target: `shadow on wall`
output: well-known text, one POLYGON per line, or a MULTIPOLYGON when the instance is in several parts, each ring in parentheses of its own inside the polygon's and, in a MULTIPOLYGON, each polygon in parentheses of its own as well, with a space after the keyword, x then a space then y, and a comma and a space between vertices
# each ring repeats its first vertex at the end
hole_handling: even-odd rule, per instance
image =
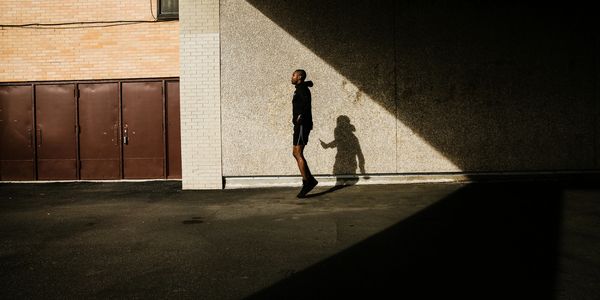
POLYGON ((348 298, 381 299, 449 299, 453 297, 484 299, 510 299, 516 296, 526 299, 553 299, 556 289, 559 243, 563 197, 561 185, 554 182, 541 183, 502 183, 469 185, 397 224, 333 256, 287 278, 253 295, 248 299, 343 299, 348 298))
POLYGON ((568 6, 545 3, 543 7, 533 3, 450 1, 379 1, 339 0, 327 1, 307 0, 298 5, 283 1, 247 0, 250 4, 308 48, 350 81, 458 167, 465 172, 490 171, 516 171, 558 169, 590 169, 594 164, 595 101, 597 38, 591 8, 579 5, 568 6))
POLYGON ((330 148, 335 148, 337 152, 335 157, 335 161, 332 172, 337 178, 336 186, 341 185, 352 185, 359 181, 356 171, 358 168, 361 174, 366 174, 365 167, 365 161, 358 138, 354 133, 356 130, 355 126, 351 124, 350 117, 341 114, 337 119, 337 124, 334 130, 334 140, 328 143, 326 143, 321 140, 320 141, 321 146, 325 149, 330 148))
MULTIPOLYGON (((360 143, 354 132, 357 130, 353 124, 352 125, 349 117, 345 115, 340 115, 336 120, 336 127, 334 130, 334 140, 328 143, 319 139, 321 145, 324 149, 335 148, 337 151, 332 173, 337 178, 334 187, 322 192, 308 195, 307 197, 317 197, 355 184, 360 180, 356 172, 359 169, 360 174, 366 175, 365 159, 361 149, 360 143)), ((370 179, 365 175, 364 179, 370 179)))

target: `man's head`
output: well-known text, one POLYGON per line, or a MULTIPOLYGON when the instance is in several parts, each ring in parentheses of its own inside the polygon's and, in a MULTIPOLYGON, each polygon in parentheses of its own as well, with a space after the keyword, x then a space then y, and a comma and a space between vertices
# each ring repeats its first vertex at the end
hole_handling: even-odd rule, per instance
POLYGON ((302 83, 306 78, 306 73, 304 70, 300 69, 296 70, 295 70, 292 75, 291 83, 295 85, 302 83))

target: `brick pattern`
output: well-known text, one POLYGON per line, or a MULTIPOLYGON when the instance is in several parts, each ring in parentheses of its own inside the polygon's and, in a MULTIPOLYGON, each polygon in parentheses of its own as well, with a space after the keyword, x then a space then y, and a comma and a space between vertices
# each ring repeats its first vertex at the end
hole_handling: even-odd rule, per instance
POLYGON ((222 174, 220 87, 220 46, 219 23, 219 0, 179 0, 180 16, 180 56, 182 60, 180 73, 181 131, 182 167, 183 189, 223 189, 222 174))
MULTIPOLYGON (((140 23, 131 25, 85 28, 63 28, 55 26, 47 29, 19 28, 3 28, 0 32, 0 82, 126 78, 165 77, 174 77, 179 75, 179 56, 178 21, 172 22, 140 23)), ((95 0, 36 1, 6 0, 0 2, 1 24, 10 24, 81 22, 129 20, 153 20, 151 5, 155 17, 157 13, 156 0, 130 0, 126 1, 114 0, 101 1, 95 0)))

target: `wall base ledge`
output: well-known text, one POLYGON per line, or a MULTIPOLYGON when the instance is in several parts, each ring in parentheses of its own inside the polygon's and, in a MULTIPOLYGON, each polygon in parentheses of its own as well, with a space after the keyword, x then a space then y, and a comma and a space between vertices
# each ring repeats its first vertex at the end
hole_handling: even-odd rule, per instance
MULTIPOLYGON (((495 182, 504 181, 534 181, 557 180, 595 180, 600 182, 600 170, 578 170, 574 171, 554 171, 500 172, 470 173, 428 173, 394 174, 344 175, 337 176, 333 175, 314 175, 319 182, 319 186, 354 185, 401 184, 451 183, 495 182)), ((227 176, 224 179, 224 189, 231 189, 254 188, 277 187, 298 187, 302 185, 302 181, 300 176, 227 176)))

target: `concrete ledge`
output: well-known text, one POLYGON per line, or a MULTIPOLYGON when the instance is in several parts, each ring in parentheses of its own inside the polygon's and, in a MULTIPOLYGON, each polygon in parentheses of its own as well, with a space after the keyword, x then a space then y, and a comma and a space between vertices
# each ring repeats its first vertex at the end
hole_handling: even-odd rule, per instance
MULTIPOLYGON (((380 174, 358 175, 319 175, 315 176, 319 181, 319 186, 354 185, 414 184, 429 183, 484 182, 513 181, 567 180, 572 181, 595 181, 600 182, 600 170, 568 171, 509 172, 463 173, 424 173, 402 174, 380 174)), ((224 189, 258 188, 273 187, 300 187, 302 182, 299 176, 236 176, 232 177, 223 177, 224 189)), ((119 180, 51 180, 29 181, 0 181, 0 184, 18 183, 54 183, 77 182, 114 183, 122 182, 181 181, 180 179, 123 179, 119 180)))
MULTIPOLYGON (((465 180, 464 176, 457 176, 453 178, 447 178, 444 176, 429 176, 426 178, 422 176, 390 175, 361 175, 359 176, 315 176, 319 182, 319 186, 330 186, 341 185, 358 184, 362 185, 367 184, 388 184, 411 183, 428 183, 453 182, 465 180)), ((225 177, 225 189, 248 188, 277 187, 298 187, 302 185, 301 177, 297 176, 283 176, 279 177, 275 176, 271 177, 265 176, 263 177, 225 177)))
MULTIPOLYGON (((353 185, 388 184, 442 183, 471 182, 511 181, 552 180, 587 180, 592 179, 597 181, 600 177, 600 170, 587 170, 583 171, 551 171, 529 172, 498 172, 476 173, 452 173, 396 174, 347 175, 335 176, 331 175, 315 176, 319 182, 319 186, 353 185)), ((253 177, 224 177, 224 189, 256 188, 273 187, 300 187, 302 183, 300 176, 257 176, 253 177)))

